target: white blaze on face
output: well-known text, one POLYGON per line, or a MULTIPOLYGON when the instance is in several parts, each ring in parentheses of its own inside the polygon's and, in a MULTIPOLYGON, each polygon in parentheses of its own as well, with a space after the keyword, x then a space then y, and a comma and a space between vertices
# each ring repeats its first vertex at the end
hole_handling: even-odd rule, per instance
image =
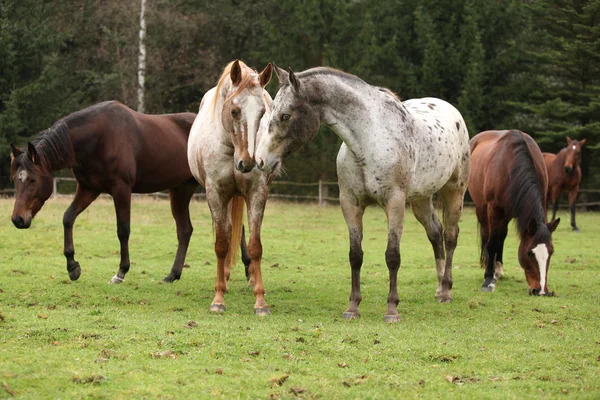
POLYGON ((576 149, 576 146, 574 145, 573 144, 572 148, 575 152, 576 149))
POLYGON ((23 184, 26 180, 28 176, 28 174, 26 170, 21 170, 18 174, 18 179, 20 179, 23 184))
POLYGON ((246 111, 247 119, 247 130, 248 150, 249 156, 253 158, 254 156, 256 140, 256 135, 259 128, 260 123, 259 116, 263 106, 262 92, 261 95, 258 99, 252 98, 247 103, 246 111))
POLYGON ((546 270, 549 253, 546 245, 540 242, 532 251, 536 258, 538 265, 540 273, 540 283, 541 287, 540 294, 541 295, 545 294, 544 290, 546 285, 546 270))

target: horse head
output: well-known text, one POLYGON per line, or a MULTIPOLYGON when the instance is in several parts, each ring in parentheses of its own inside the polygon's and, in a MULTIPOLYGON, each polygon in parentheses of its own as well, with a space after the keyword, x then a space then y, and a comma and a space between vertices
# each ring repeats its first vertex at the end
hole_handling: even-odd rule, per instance
POLYGON ((223 76, 229 80, 230 84, 222 86, 225 93, 221 117, 221 121, 224 128, 231 135, 231 139, 234 146, 234 166, 241 172, 246 173, 251 171, 254 167, 254 153, 257 139, 257 135, 262 117, 269 110, 272 101, 270 95, 264 89, 272 77, 272 67, 270 62, 260 74, 248 67, 242 61, 236 60, 226 68, 223 76))
POLYGON ((531 221, 525 232, 521 233, 521 241, 518 251, 518 257, 520 265, 524 270, 529 289, 530 295, 549 295, 547 277, 551 257, 554 251, 551 235, 559 224, 560 218, 550 223, 539 223, 534 220, 531 221))
POLYGON ((568 144, 567 148, 564 166, 564 171, 568 174, 572 173, 576 166, 578 166, 581 160, 581 154, 582 146, 586 143, 586 138, 580 141, 574 140, 567 136, 567 140, 568 144))
POLYGON ((261 127, 260 139, 255 156, 258 168, 267 173, 274 172, 281 164, 283 158, 295 152, 304 144, 310 141, 318 132, 320 121, 319 112, 304 94, 306 89, 300 80, 291 69, 287 72, 275 65, 275 71, 280 83, 280 87, 274 101, 271 114, 268 118, 268 122, 261 127))
POLYGON ((52 195, 53 189, 53 178, 52 174, 43 168, 40 157, 37 152, 35 147, 32 143, 28 143, 28 149, 21 149, 11 144, 11 178, 15 184, 15 202, 12 217, 12 221, 15 226, 20 229, 25 229, 30 227, 33 218, 41 208, 47 199, 52 195))

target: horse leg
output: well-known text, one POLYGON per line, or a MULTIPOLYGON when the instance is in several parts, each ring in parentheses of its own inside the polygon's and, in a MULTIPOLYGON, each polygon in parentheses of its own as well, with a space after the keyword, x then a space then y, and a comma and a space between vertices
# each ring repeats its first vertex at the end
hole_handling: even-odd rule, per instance
POLYGON ((163 282, 170 283, 180 279, 189 243, 193 230, 192 224, 190 219, 189 210, 189 204, 198 184, 192 184, 184 183, 173 188, 169 191, 169 195, 172 214, 175 220, 178 240, 178 246, 174 262, 170 274, 163 279, 163 282))
POLYGON ((251 261, 245 236, 245 229, 242 225, 242 234, 240 242, 241 258, 245 268, 245 273, 249 286, 254 286, 254 279, 253 272, 250 270, 251 266, 251 261))
POLYGON ((434 209, 431 198, 411 202, 414 215, 425 229, 429 240, 433 249, 438 280, 438 285, 435 295, 438 300, 442 293, 442 282, 445 271, 445 259, 444 246, 442 234, 443 230, 442 225, 437 216, 434 209))
POLYGON ((503 268, 503 248, 504 244, 508 231, 508 223, 500 225, 498 233, 498 243, 495 261, 494 268, 494 278, 493 283, 495 283, 504 275, 503 268))
POLYGON ((114 284, 118 284, 123 282, 126 274, 129 270, 130 264, 128 242, 130 234, 130 220, 131 198, 131 187, 124 185, 120 185, 112 191, 117 220, 117 235, 120 242, 120 248, 121 258, 118 273, 108 282, 114 284))
POLYGON ((232 196, 223 194, 214 193, 211 189, 207 187, 207 201, 210 208, 215 229, 215 243, 214 247, 217 258, 217 278, 215 286, 215 295, 210 307, 210 311, 220 313, 224 312, 226 308, 224 301, 224 295, 227 289, 225 270, 225 266, 228 253, 231 235, 231 224, 230 213, 228 204, 232 196))
POLYGON ((476 207, 476 215, 480 226, 481 248, 481 254, 480 261, 483 268, 486 262, 487 246, 489 239, 489 229, 487 213, 487 204, 482 206, 476 207))
POLYGON ((495 264, 497 255, 500 250, 501 243, 500 239, 502 227, 505 223, 501 210, 499 210, 493 207, 488 207, 488 211, 489 239, 486 248, 487 252, 486 259, 486 267, 484 277, 484 282, 482 286, 482 291, 489 292, 495 291, 495 281, 494 277, 495 273, 495 264))
POLYGON ((67 268, 70 279, 74 281, 78 279, 81 273, 80 265, 74 258, 73 227, 76 217, 82 212, 96 199, 99 193, 86 189, 79 184, 78 183, 73 201, 65 212, 63 217, 64 237, 64 252, 67 262, 67 268))
POLYGON ((560 191, 558 187, 559 186, 556 186, 556 190, 553 186, 551 196, 553 207, 552 217, 551 222, 554 222, 555 220, 556 213, 558 209, 560 195, 560 191))
POLYGON ((255 296, 256 300, 254 307, 255 314, 259 316, 264 316, 271 313, 270 309, 264 298, 265 292, 262 280, 261 262, 262 256, 261 229, 267 197, 267 191, 258 189, 250 192, 248 199, 248 221, 250 233, 250 238, 248 246, 249 254, 251 261, 249 269, 254 279, 254 287, 253 292, 255 296))
POLYGON ((385 210, 388 221, 388 242, 385 255, 386 263, 388 267, 390 282, 388 298, 388 308, 384 316, 384 321, 390 323, 400 321, 400 316, 397 311, 397 306, 399 302, 399 298, 397 290, 397 274, 401 263, 400 244, 403 228, 405 209, 405 196, 403 192, 397 195, 389 198, 385 206, 385 210))
POLYGON ((571 224, 572 230, 575 232, 580 233, 580 231, 576 224, 575 214, 576 210, 575 203, 578 193, 579 187, 576 187, 569 192, 569 200, 570 210, 571 224))
POLYGON ((453 284, 452 276, 453 260, 453 255, 456 248, 459 234, 459 221, 462 214, 464 194, 465 190, 459 187, 445 186, 440 192, 443 201, 444 237, 446 252, 445 266, 444 275, 441 283, 442 289, 441 293, 438 299, 441 302, 452 302, 451 291, 453 284))
POLYGON ((359 305, 362 299, 360 288, 360 273, 363 261, 362 239, 363 235, 362 221, 365 209, 364 207, 358 204, 354 204, 342 195, 340 198, 340 203, 344 217, 348 227, 350 248, 349 253, 349 260, 351 268, 352 280, 351 287, 350 302, 348 307, 342 316, 347 319, 354 319, 360 317, 359 309, 359 305))

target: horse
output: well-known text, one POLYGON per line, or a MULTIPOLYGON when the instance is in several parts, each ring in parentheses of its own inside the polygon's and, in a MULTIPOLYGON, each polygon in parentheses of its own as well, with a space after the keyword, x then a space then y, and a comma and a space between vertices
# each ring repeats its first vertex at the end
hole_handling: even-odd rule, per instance
POLYGON ((570 216, 572 230, 579 233, 580 231, 576 224, 575 215, 575 201, 577 197, 582 176, 580 165, 582 148, 586 141, 586 138, 580 141, 574 140, 567 136, 568 145, 557 154, 547 153, 543 153, 544 160, 548 173, 548 183, 547 202, 553 204, 552 221, 554 221, 558 207, 558 203, 561 192, 566 191, 569 193, 570 216))
POLYGON ((531 295, 550 295, 548 288, 548 271, 551 257, 554 251, 551 234, 559 224, 560 218, 547 224, 545 196, 548 185, 547 174, 542 153, 535 141, 527 134, 517 130, 485 131, 474 136, 470 142, 472 167, 468 185, 469 193, 475 204, 481 239, 481 251, 480 260, 485 269, 482 291, 489 292, 495 291, 497 281, 503 274, 503 249, 509 223, 514 217, 520 238, 518 257, 519 262, 524 271, 531 295))
POLYGON ((192 175, 205 187, 207 201, 211 212, 215 234, 215 251, 217 259, 217 275, 214 298, 210 307, 210 312, 221 313, 226 311, 224 296, 227 289, 226 281, 228 272, 223 268, 227 261, 230 244, 236 241, 239 236, 245 201, 247 205, 250 234, 248 246, 250 261, 249 284, 254 286, 253 290, 256 300, 254 307, 256 316, 270 315, 270 309, 264 298, 265 292, 262 280, 261 268, 262 248, 260 233, 267 196, 267 185, 274 176, 268 176, 254 169, 254 153, 258 128, 263 115, 269 111, 272 99, 264 88, 273 75, 270 62, 260 74, 239 60, 235 60, 226 66, 216 86, 208 91, 202 100, 198 114, 191 129, 187 155, 192 175), (231 201, 231 211, 226 207, 231 201))
MULTIPOLYGON (((76 218, 103 192, 113 196, 117 220, 117 234, 120 242, 121 256, 119 270, 109 283, 122 283, 130 267, 129 250, 131 193, 149 193, 168 189, 172 214, 175 220, 177 229, 178 247, 170 274, 164 278, 164 283, 180 279, 188 246, 193 229, 189 214, 189 203, 198 185, 191 173, 185 157, 189 132, 196 115, 192 113, 149 115, 139 113, 116 101, 110 101, 97 104, 75 112, 59 120, 28 144, 27 149, 20 149, 11 143, 11 178, 15 183, 16 192, 12 221, 17 228, 26 229, 30 227, 32 220, 53 192, 53 171, 70 167, 77 182, 76 193, 63 218, 64 232, 64 252, 70 279, 74 281, 80 277, 81 271, 80 264, 74 259, 73 226, 76 218)), ((243 254, 245 244, 241 239, 243 254)))
POLYGON ((399 246, 403 229, 406 202, 410 202, 415 216, 424 227, 433 248, 438 280, 436 296, 440 302, 451 302, 452 274, 452 260, 459 232, 458 223, 461 215, 470 167, 467 127, 461 115, 454 107, 442 100, 433 98, 414 99, 402 102, 390 90, 370 85, 358 77, 339 70, 323 67, 316 67, 297 74, 275 67, 280 84, 268 122, 262 126, 255 158, 258 168, 268 174, 281 168, 282 159, 297 150, 316 135, 321 124, 329 125, 343 142, 337 157, 337 168, 342 212, 348 227, 350 245, 349 258, 352 278, 350 302, 343 316, 348 319, 359 318, 359 305, 362 299, 360 288, 360 272, 363 260, 362 240, 363 236, 362 221, 365 208, 376 203, 384 209, 388 220, 388 239, 385 257, 390 279, 387 310, 384 316, 386 322, 400 321, 398 310, 397 275, 401 262, 399 246), (443 203, 444 228, 437 217, 431 198, 436 192, 443 203))

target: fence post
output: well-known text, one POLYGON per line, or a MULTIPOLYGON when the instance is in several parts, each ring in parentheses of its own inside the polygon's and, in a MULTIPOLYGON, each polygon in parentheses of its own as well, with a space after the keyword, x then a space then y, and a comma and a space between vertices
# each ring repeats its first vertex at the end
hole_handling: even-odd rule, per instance
POLYGON ((53 187, 52 198, 55 198, 57 195, 57 179, 55 176, 53 179, 53 187))
POLYGON ((322 181, 323 180, 319 179, 318 193, 319 199, 319 206, 322 207, 323 207, 323 186, 322 181))

